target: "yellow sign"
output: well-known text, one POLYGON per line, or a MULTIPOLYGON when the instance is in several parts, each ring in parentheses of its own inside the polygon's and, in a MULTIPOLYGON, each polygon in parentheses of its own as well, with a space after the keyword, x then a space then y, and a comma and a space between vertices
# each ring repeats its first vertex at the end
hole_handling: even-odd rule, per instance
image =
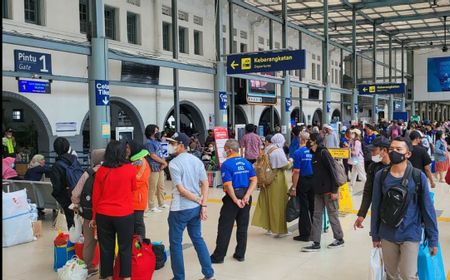
POLYGON ((250 70, 251 68, 251 58, 242 58, 241 61, 241 69, 244 70, 250 70))
POLYGON ((369 86, 369 92, 372 93, 376 92, 376 86, 369 86))
POLYGON ((106 123, 107 124, 102 124, 102 137, 105 138, 109 138, 110 136, 110 125, 106 123))
POLYGON ((346 148, 328 148, 329 151, 332 157, 338 159, 346 159, 350 158, 350 150, 346 148))
POLYGON ((345 183, 344 185, 340 186, 339 191, 339 211, 343 212, 347 212, 352 211, 353 207, 352 201, 352 197, 350 192, 349 183, 345 183))

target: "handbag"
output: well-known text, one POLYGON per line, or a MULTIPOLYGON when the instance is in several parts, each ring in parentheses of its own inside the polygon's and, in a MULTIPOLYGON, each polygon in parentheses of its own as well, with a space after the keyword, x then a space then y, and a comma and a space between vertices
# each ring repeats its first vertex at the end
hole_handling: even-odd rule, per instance
POLYGON ((88 273, 88 271, 86 265, 83 260, 79 259, 76 255, 74 257, 67 261, 63 267, 59 268, 57 272, 58 274, 58 279, 63 280, 83 280, 87 279, 88 273))
POLYGON ((54 265, 53 267, 54 271, 64 266, 68 260, 70 260, 74 255, 74 243, 70 242, 68 234, 63 234, 65 233, 60 232, 54 241, 54 265))
POLYGON ((78 214, 76 214, 74 218, 74 226, 72 226, 69 230, 69 240, 73 243, 79 243, 82 235, 82 230, 83 218, 78 214))
POLYGON ((58 210, 58 213, 55 219, 53 224, 53 228, 59 231, 66 232, 68 232, 67 223, 66 217, 63 211, 64 210, 58 210))
POLYGON ((287 222, 291 222, 299 217, 300 213, 300 208, 299 201, 297 197, 290 197, 287 204, 286 211, 286 220, 287 222))
POLYGON ((441 249, 440 245, 438 245, 438 252, 435 256, 431 256, 429 251, 428 242, 429 241, 425 241, 420 244, 418 258, 418 275, 420 280, 445 280, 445 273, 441 249))
POLYGON ((386 279, 386 274, 384 270, 384 265, 383 261, 381 248, 372 248, 371 251, 370 265, 370 269, 369 280, 382 280, 386 279))
MULTIPOLYGON (((142 239, 139 235, 134 235, 132 246, 132 257, 131 262, 132 266, 131 273, 131 279, 136 280, 147 280, 152 279, 153 274, 155 270, 156 262, 156 258, 154 253, 152 249, 152 245, 150 239, 142 239)), ((115 260, 113 274, 113 280, 121 280, 120 273, 120 256, 117 256, 115 260)))

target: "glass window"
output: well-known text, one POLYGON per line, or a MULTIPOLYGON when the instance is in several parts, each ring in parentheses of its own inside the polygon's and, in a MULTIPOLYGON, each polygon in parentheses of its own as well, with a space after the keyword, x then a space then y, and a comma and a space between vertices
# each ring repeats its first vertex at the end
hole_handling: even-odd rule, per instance
POLYGON ((40 0, 24 0, 25 22, 39 25, 41 24, 40 17, 40 12, 41 8, 40 3, 41 5, 40 0))
POLYGON ((80 33, 86 34, 88 30, 89 18, 89 14, 88 7, 89 9, 88 0, 79 0, 79 11, 80 29, 80 33))
POLYGON ((316 67, 315 63, 312 63, 312 68, 311 66, 312 72, 311 71, 312 77, 312 79, 315 80, 316 79, 315 70, 316 72, 316 67))
POLYGON ((235 41, 233 41, 233 44, 232 53, 237 53, 237 42, 235 41))
POLYGON ((179 29, 179 52, 184 53, 189 53, 189 46, 188 33, 188 29, 180 26, 179 29))
POLYGON ((23 110, 21 109, 13 109, 12 112, 12 120, 16 122, 23 122, 24 118, 23 120, 23 110))
POLYGON ((109 39, 116 40, 116 32, 115 13, 115 9, 110 7, 105 6, 104 10, 105 22, 105 37, 109 39))
POLYGON ((11 19, 10 12, 9 8, 10 4, 10 0, 2 0, 2 10, 3 18, 11 19))
POLYGON ((247 52, 247 44, 241 43, 240 46, 240 52, 243 53, 247 52))
POLYGON ((200 31, 194 30, 194 54, 199 55, 203 55, 203 39, 202 32, 200 31))
POLYGON ((171 23, 163 22, 162 29, 163 27, 163 49, 167 51, 172 51, 172 25, 171 23))
POLYGON ((335 84, 333 83, 335 82, 334 75, 334 69, 331 69, 331 83, 335 84))
POLYGON ((127 12, 127 32, 128 42, 132 44, 139 44, 138 27, 138 15, 130 12, 127 12))
POLYGON ((320 82, 321 78, 321 74, 320 69, 321 71, 320 64, 317 64, 317 80, 319 80, 320 82))

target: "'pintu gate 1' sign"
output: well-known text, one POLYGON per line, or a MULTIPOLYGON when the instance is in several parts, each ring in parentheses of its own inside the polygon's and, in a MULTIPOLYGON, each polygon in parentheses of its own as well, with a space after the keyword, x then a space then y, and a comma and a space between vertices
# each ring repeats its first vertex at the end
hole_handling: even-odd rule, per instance
POLYGON ((22 50, 14 50, 14 56, 15 72, 29 72, 37 74, 52 74, 51 54, 40 53, 22 50))
POLYGON ((301 69, 305 69, 305 50, 292 50, 288 51, 280 51, 264 52, 245 54, 227 55, 227 74, 237 74, 261 72, 269 72, 301 69))

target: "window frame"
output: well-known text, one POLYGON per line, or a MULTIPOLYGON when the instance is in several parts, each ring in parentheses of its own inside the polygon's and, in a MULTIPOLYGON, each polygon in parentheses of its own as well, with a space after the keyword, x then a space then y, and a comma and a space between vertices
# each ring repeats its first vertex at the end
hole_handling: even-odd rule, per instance
POLYGON ((89 1, 87 0, 79 0, 79 15, 80 29, 80 33, 83 34, 87 34, 89 29, 89 22, 90 16, 89 5, 89 1), (86 12, 84 13, 83 14, 81 9, 83 4, 84 7, 85 5, 86 7, 86 12), (85 14, 86 19, 85 22, 82 18, 82 14, 84 15, 85 14), (82 26, 84 26, 85 30, 84 31, 82 26))
POLYGON ((199 30, 195 30, 195 28, 193 33, 194 35, 194 54, 197 55, 202 56, 203 54, 203 32, 199 30), (197 38, 196 36, 197 34, 197 38), (198 47, 197 45, 198 43, 198 47))
POLYGON ((179 26, 178 29, 179 50, 179 53, 188 54, 189 54, 189 31, 188 27, 183 26, 179 26), (182 32, 184 37, 185 38, 181 38, 182 32))
POLYGON ((39 25, 43 25, 42 17, 43 19, 42 12, 42 4, 43 6, 42 0, 28 0, 24 0, 24 19, 26 23, 39 25), (29 3, 31 2, 34 1, 35 3, 34 11, 31 10, 26 8, 28 2, 29 3), (35 20, 33 20, 27 19, 27 13, 32 13, 30 12, 34 12, 36 17, 35 20))
POLYGON ((172 24, 168 22, 164 21, 163 21, 162 25, 163 41, 162 39, 163 46, 162 46, 164 51, 172 51, 173 47, 172 40, 173 40, 172 35, 172 24), (164 39, 166 39, 165 34, 165 28, 167 28, 167 40, 164 39), (166 44, 168 44, 167 48, 166 49, 166 44))
POLYGON ((13 122, 24 122, 24 110, 22 109, 13 109, 12 112, 11 118, 13 122), (15 118, 15 113, 17 113, 18 112, 20 116, 17 120, 17 118, 15 118))
POLYGON ((139 14, 127 11, 127 42, 131 44, 140 45, 140 18, 139 14), (134 38, 131 38, 133 40, 130 40, 130 21, 129 20, 131 16, 133 18, 131 23, 134 23, 134 28, 132 25, 131 27, 135 30, 133 30, 135 34, 134 33, 134 38))
POLYGON ((112 40, 118 40, 117 31, 117 22, 116 18, 117 14, 117 8, 105 5, 104 8, 104 18, 105 34, 105 38, 112 40), (110 20, 109 16, 108 18, 106 13, 111 12, 112 14, 112 20, 110 20), (111 29, 112 29, 112 37, 109 35, 107 30, 111 29), (108 26, 108 22, 111 21, 112 23, 112 28, 109 27, 111 26, 108 26))

